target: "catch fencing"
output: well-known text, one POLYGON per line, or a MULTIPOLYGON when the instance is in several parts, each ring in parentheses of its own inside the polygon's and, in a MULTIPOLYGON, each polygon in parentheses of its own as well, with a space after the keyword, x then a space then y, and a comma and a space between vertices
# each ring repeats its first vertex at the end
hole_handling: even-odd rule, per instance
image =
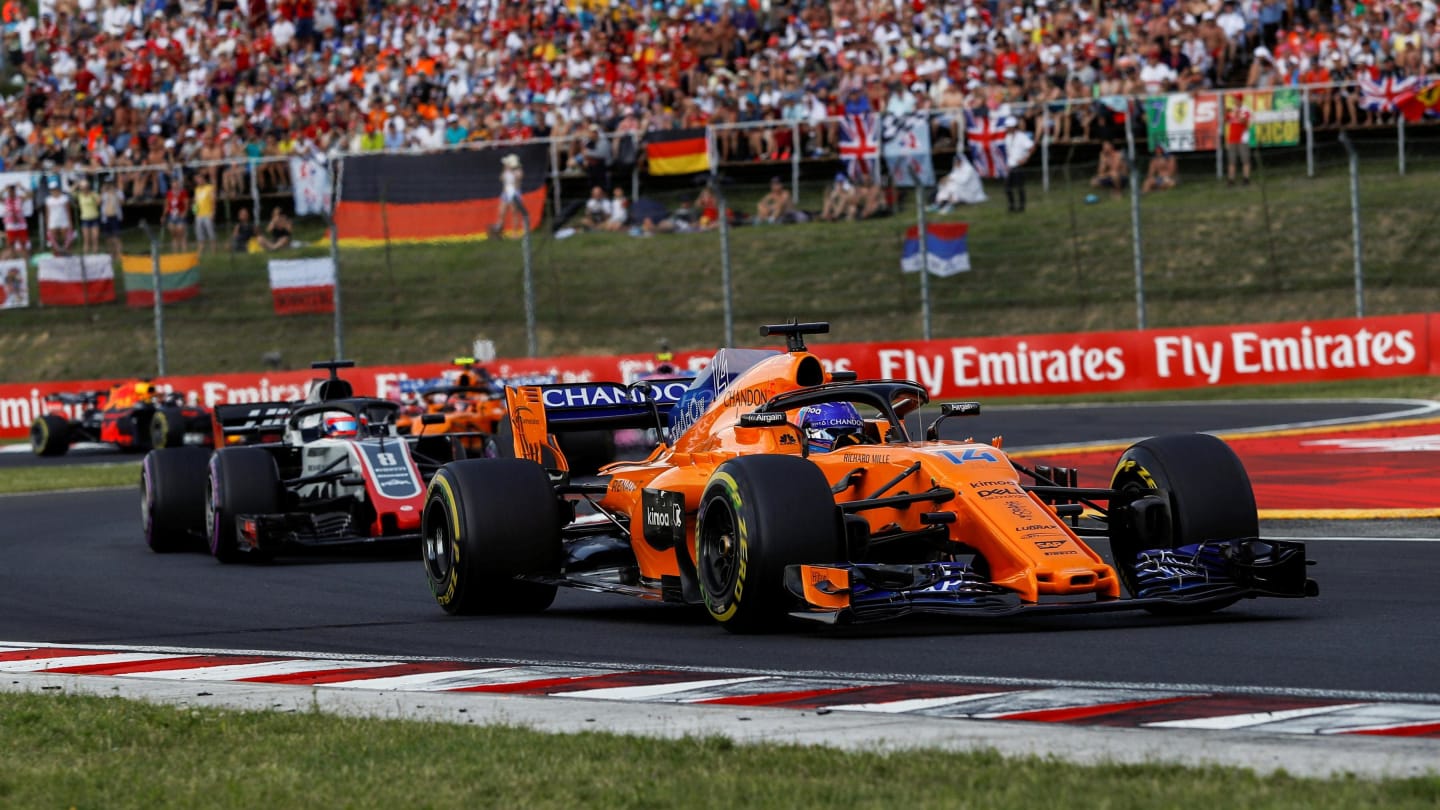
MULTIPOLYGON (((709 134, 789 131, 789 138, 761 138, 761 148, 788 142, 789 150, 720 163, 710 176, 651 178, 640 163, 585 168, 581 142, 571 139, 455 146, 504 153, 530 144, 544 147, 542 220, 493 228, 478 220, 470 241, 405 244, 393 238, 355 247, 327 215, 300 216, 293 225, 294 245, 273 253, 227 244, 243 208, 262 231, 274 208, 293 210, 292 176, 284 157, 180 167, 187 178, 216 173, 219 251, 201 265, 205 299, 225 306, 156 306, 172 349, 204 345, 206 331, 260 318, 275 319, 275 346, 256 347, 254 354, 365 354, 370 362, 390 362, 385 340, 406 340, 416 318, 454 321, 454 344, 434 347, 434 355, 457 353, 478 338, 492 341, 505 356, 644 350, 665 340, 680 347, 748 343, 751 325, 792 318, 831 320, 843 340, 883 335, 901 339, 1181 326, 1210 323, 1380 315, 1440 308, 1434 181, 1440 174, 1440 127, 1385 114, 1326 128, 1311 94, 1328 88, 1301 88, 1293 143, 1251 150, 1251 182, 1227 185, 1223 149, 1176 152, 1178 186, 1141 193, 1152 158, 1139 100, 1125 106, 1133 118, 1118 129, 1095 128, 1090 139, 1059 140, 1055 108, 1035 109, 1028 120, 1040 136, 1028 165, 1026 212, 1008 214, 1001 180, 985 180, 986 203, 925 212, 934 189, 886 188, 883 208, 871 219, 818 222, 840 161, 833 153, 814 155, 815 132, 835 122, 759 122, 716 129, 709 134), (331 255, 342 290, 333 318, 275 316, 263 278, 268 257, 331 255), (972 271, 945 278, 900 273, 901 234, 922 221, 968 223, 972 271), (640 218, 613 229, 584 227, 585 202, 598 179, 608 200, 619 190, 632 208, 656 212, 649 228, 640 218), (758 223, 757 208, 775 180, 788 191, 802 223, 758 223), (1124 181, 1115 188, 1095 186, 1100 137, 1110 135, 1124 156, 1124 181), (708 206, 735 214, 704 219, 708 206)), ((126 253, 169 252, 181 247, 161 224, 159 202, 130 199, 121 240, 126 253)), ((173 166, 118 169, 122 185, 158 192, 173 166)), ((932 150, 937 178, 951 171, 956 140, 952 128, 935 126, 932 150)), ((330 195, 345 199, 346 154, 329 158, 330 195)), ((408 192, 423 194, 434 179, 415 177, 408 192)), ((163 353, 167 337, 159 332, 153 351, 163 353)))

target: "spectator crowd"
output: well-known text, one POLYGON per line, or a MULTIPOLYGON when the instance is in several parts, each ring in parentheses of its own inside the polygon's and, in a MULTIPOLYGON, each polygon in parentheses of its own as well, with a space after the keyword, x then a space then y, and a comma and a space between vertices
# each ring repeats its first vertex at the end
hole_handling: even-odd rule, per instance
MULTIPOLYGON (((624 161, 646 130, 773 121, 775 128, 721 129, 716 144, 722 161, 835 155, 838 136, 833 115, 1011 106, 1034 128, 1047 104, 1057 140, 1092 138, 1094 98, 1231 86, 1267 87, 1352 81, 1361 72, 1396 76, 1433 74, 1440 39, 1435 0, 1120 0, 533 0, 38 0, 4 0, 0 168, 113 177, 126 200, 166 197, 181 165, 192 167, 189 183, 214 185, 222 198, 280 189, 289 181, 283 164, 260 160, 312 149, 328 153, 441 148, 469 142, 551 137, 565 139, 559 154, 567 167, 583 168, 587 158, 624 161), (801 143, 791 143, 791 124, 800 125, 801 143)), ((1351 90, 1318 93, 1319 123, 1365 123, 1351 90)), ((940 139, 948 119, 935 118, 940 139)))

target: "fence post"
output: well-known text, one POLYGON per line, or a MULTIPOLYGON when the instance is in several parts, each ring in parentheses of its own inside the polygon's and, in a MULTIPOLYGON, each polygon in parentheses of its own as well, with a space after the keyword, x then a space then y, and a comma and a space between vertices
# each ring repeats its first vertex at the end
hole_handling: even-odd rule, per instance
POLYGON ((928 276, 929 278, 926 224, 923 184, 916 182, 915 187, 917 227, 920 267, 920 281, 922 312, 923 338, 928 341, 932 339, 932 326, 928 276))
POLYGON ((800 161, 802 145, 800 125, 798 121, 792 121, 791 126, 792 132, 791 167, 792 203, 798 210, 800 197, 800 161))
POLYGON ((561 200, 562 180, 561 176, 562 168, 559 162, 559 150, 558 139, 552 139, 550 143, 549 156, 550 160, 552 184, 553 189, 552 210, 553 215, 558 218, 561 213, 561 200))
POLYGON ((724 348, 734 347, 733 290, 729 244, 728 204, 721 185, 718 174, 711 173, 711 182, 718 205, 723 296, 724 348))
POLYGON ((253 217, 259 231, 263 227, 259 224, 263 222, 261 218, 262 211, 260 195, 258 185, 258 172, 259 164, 251 161, 247 159, 246 163, 248 168, 248 172, 250 181, 250 190, 252 199, 253 217))
POLYGON ((1397 111, 1398 160, 1398 168, 1400 176, 1405 176, 1406 172, 1406 123, 1404 115, 1397 111))
POLYGON ((1227 133, 1226 117, 1227 113, 1225 102, 1226 94, 1222 92, 1217 95, 1217 115, 1219 119, 1219 135, 1216 140, 1215 158, 1216 174, 1217 181, 1225 179, 1224 160, 1224 152, 1226 147, 1227 133))
POLYGON ((1141 235, 1140 206, 1140 175, 1135 153, 1135 143, 1133 125, 1133 102, 1127 100, 1126 132, 1127 144, 1127 157, 1129 166, 1132 230, 1132 238, 1137 316, 1137 329, 1146 329, 1146 304, 1144 291, 1143 250, 1141 235))
POLYGON ((1313 178, 1315 174, 1314 153, 1314 144, 1312 114, 1310 103, 1310 88, 1305 86, 1302 90, 1302 114, 1304 123, 1306 154, 1307 177, 1313 178))
POLYGON ((326 219, 330 237, 329 242, 330 254, 334 275, 333 301, 334 309, 333 325, 334 337, 334 358, 338 360, 345 357, 343 338, 343 313, 341 287, 340 262, 338 244, 338 235, 337 228, 331 213, 326 213, 326 219))
POLYGON ((531 226, 528 210, 522 202, 518 206, 523 227, 522 241, 523 291, 527 341, 527 356, 532 358, 538 356, 538 343, 536 331, 535 298, 533 282, 531 226))
POLYGON ((1350 182, 1350 194, 1355 294, 1356 317, 1364 317, 1364 296, 1362 239, 1359 188, 1358 155, 1347 132, 1342 131, 1339 136, 1340 141, 1347 151, 1348 155, 1350 182))
MULTIPOLYGON (((166 365, 163 314, 163 299, 159 236, 157 232, 151 229, 147 221, 142 221, 141 225, 142 229, 149 239, 152 269, 152 287, 154 322, 156 345, 157 376, 162 377, 166 376, 166 365)), ((82 268, 84 262, 82 252, 82 268)))
MULTIPOLYGON (((1048 194, 1050 187, 1049 152, 1049 148, 1051 137, 1051 120, 1049 115, 1048 108, 1042 107, 1042 124, 1040 144, 1041 148, 1042 183, 1042 192, 1048 194)), ((1068 114, 1068 105, 1065 112, 1068 114)))

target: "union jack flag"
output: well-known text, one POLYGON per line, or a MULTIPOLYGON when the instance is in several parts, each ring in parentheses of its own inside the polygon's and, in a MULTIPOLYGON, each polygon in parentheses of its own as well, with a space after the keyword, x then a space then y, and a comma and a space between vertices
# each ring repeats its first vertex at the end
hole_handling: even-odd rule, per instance
POLYGON ((1003 178, 1008 174, 1004 142, 1006 131, 1005 127, 996 125, 992 118, 987 116, 978 116, 967 110, 965 114, 966 126, 966 144, 972 165, 980 176, 991 178, 1003 178))
POLYGON ((879 179, 879 167, 880 145, 876 137, 876 121, 873 113, 845 115, 840 122, 840 141, 839 152, 848 177, 855 182, 879 179))
POLYGON ((1422 88, 1421 80, 1417 77, 1396 78, 1392 76, 1378 79, 1367 73, 1362 72, 1358 79, 1362 97, 1360 105, 1363 109, 1381 112, 1400 111, 1405 113, 1408 119, 1417 120, 1423 113, 1423 106, 1413 104, 1417 94, 1422 88), (1412 107, 1415 114, 1411 115, 1412 107))

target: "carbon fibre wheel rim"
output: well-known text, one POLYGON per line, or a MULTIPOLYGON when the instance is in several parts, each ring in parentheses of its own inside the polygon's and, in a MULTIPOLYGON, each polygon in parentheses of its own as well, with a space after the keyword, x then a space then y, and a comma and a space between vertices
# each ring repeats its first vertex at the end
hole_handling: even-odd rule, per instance
POLYGON ((431 504, 427 509, 424 522, 427 528, 422 538, 422 554, 427 573, 433 582, 442 583, 449 577, 455 562, 452 557, 452 544, 447 521, 449 516, 445 512, 444 507, 431 504))
POLYGON ((725 598, 732 592, 739 575, 739 554, 735 515, 725 498, 717 497, 712 500, 705 512, 705 519, 701 529, 698 552, 699 562, 698 571, 704 592, 710 597, 725 598))

